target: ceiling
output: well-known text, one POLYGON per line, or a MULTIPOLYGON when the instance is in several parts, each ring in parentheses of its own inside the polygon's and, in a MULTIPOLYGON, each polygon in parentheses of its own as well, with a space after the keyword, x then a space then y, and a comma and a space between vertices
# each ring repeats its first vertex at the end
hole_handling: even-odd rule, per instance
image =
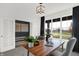
MULTIPOLYGON (((22 16, 29 18, 35 18, 40 16, 36 15, 35 9, 37 5, 38 7, 38 4, 36 3, 0 3, 0 16, 16 16, 21 17, 19 16, 23 17, 22 16)), ((79 3, 44 3, 44 4, 46 8, 45 14, 47 15, 48 14, 57 12, 65 9, 74 7, 75 6, 79 5, 79 3)))

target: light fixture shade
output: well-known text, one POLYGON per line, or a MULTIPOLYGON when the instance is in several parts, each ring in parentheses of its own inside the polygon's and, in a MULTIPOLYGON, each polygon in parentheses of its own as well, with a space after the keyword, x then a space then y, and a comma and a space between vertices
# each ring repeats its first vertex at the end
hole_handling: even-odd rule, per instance
POLYGON ((41 14, 45 13, 45 5, 44 7, 42 3, 39 3, 39 6, 36 7, 36 14, 41 14))

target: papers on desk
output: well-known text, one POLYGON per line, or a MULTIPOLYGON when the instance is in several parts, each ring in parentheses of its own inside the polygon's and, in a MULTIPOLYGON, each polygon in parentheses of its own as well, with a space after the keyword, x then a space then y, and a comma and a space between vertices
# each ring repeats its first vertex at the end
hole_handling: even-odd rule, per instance
POLYGON ((45 44, 45 46, 52 47, 56 45, 60 44, 65 41, 61 40, 56 40, 52 39, 54 40, 48 40, 48 43, 45 44))
POLYGON ((45 44, 45 46, 52 47, 53 47, 53 44, 45 44))
POLYGON ((46 46, 53 47, 53 43, 54 42, 50 41, 46 44, 44 45, 46 46))

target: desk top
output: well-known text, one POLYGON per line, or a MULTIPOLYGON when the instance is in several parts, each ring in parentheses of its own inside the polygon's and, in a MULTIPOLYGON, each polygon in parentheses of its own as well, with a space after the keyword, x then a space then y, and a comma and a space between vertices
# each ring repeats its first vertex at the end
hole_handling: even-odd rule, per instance
POLYGON ((44 41, 40 42, 40 44, 39 45, 32 48, 27 48, 27 46, 24 47, 29 50, 29 53, 30 51, 33 55, 38 56, 45 56, 49 54, 51 52, 55 50, 60 47, 60 46, 64 44, 64 41, 60 40, 52 40, 53 44, 53 46, 52 47, 46 46, 45 47, 46 42, 44 41))

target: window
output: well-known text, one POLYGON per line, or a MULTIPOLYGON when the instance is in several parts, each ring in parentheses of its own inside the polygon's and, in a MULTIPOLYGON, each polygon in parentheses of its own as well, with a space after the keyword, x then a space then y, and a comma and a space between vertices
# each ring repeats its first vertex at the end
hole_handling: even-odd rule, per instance
POLYGON ((69 39, 72 35, 72 30, 71 32, 72 28, 72 20, 65 20, 67 21, 62 21, 62 39, 69 39))
POLYGON ((52 36, 55 38, 60 38, 60 21, 58 22, 53 22, 52 25, 52 36))
MULTIPOLYGON (((64 16, 66 17, 62 17, 60 20, 60 18, 52 19, 54 20, 50 22, 49 28, 51 29, 51 33, 54 39, 55 38, 68 39, 72 36, 72 16, 64 16)), ((45 25, 45 29, 47 29, 47 22, 45 25)), ((45 21, 48 22, 50 20, 45 21)))

